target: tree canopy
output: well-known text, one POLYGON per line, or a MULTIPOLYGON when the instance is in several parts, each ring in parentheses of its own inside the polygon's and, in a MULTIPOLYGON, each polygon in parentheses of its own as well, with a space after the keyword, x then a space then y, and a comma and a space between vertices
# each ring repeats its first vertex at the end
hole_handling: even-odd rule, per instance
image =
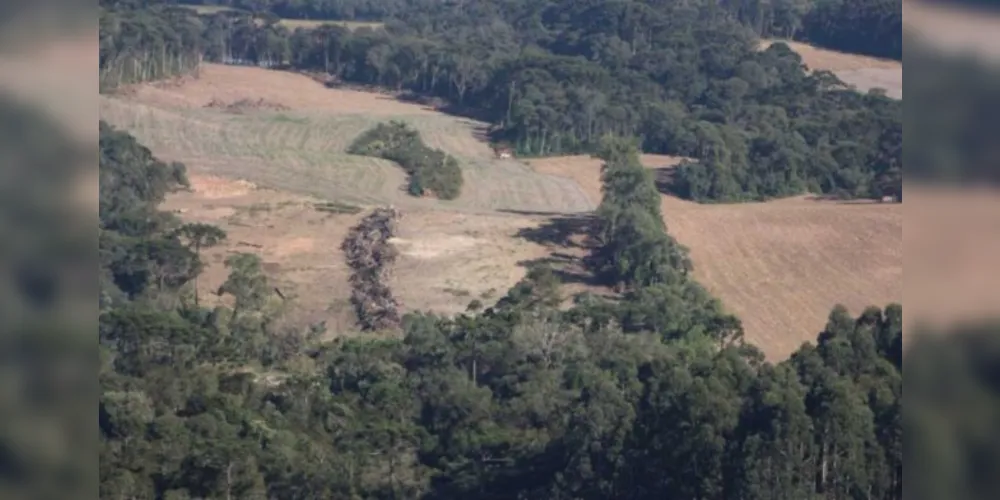
MULTIPOLYGON (((604 135, 636 136, 642 151, 682 156, 692 159, 676 171, 666 188, 682 197, 702 201, 758 200, 810 192, 846 197, 880 196, 888 179, 901 178, 902 103, 877 93, 858 94, 826 71, 807 72, 799 56, 779 42, 762 51, 753 25, 737 7, 710 1, 680 2, 622 0, 531 2, 469 0, 456 9, 449 4, 418 2, 387 20, 384 29, 350 29, 333 25, 291 31, 275 18, 236 10, 198 16, 191 9, 163 6, 136 10, 120 6, 101 10, 101 70, 103 87, 195 70, 197 60, 285 67, 328 74, 333 79, 382 87, 445 100, 449 111, 471 115, 492 123, 492 139, 512 144, 521 156, 596 152, 604 135)), ((872 22, 884 27, 880 6, 862 9, 824 2, 822 8, 861 16, 875 8, 872 22)), ((880 37, 854 18, 848 22, 815 21, 826 29, 834 25, 880 37)), ((834 30, 826 37, 861 40, 851 32, 834 30)))

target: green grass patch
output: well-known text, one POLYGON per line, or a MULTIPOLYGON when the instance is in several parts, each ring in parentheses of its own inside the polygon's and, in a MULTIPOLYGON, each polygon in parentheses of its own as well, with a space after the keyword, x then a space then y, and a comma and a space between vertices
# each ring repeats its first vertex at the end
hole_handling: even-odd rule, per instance
POLYGON ((336 202, 322 202, 320 203, 315 203, 313 206, 316 211, 334 214, 348 214, 353 215, 361 212, 361 208, 353 205, 336 202))

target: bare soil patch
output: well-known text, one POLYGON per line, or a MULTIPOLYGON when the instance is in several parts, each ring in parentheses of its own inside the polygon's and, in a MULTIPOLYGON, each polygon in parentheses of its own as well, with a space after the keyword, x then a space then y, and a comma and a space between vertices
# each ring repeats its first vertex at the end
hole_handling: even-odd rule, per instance
MULTIPOLYGON (((749 340, 763 349, 772 360, 784 358, 806 341, 814 340, 834 304, 841 303, 857 314, 863 307, 902 301, 902 204, 840 203, 800 197, 764 203, 721 205, 703 205, 663 195, 662 208, 669 233, 690 249, 695 266, 695 278, 723 301, 724 305, 743 320, 749 340)), ((563 174, 578 181, 596 202, 600 199, 600 161, 586 157, 566 157, 532 161, 535 167, 554 175, 563 174)), ((657 163, 646 160, 645 165, 653 167, 657 163)))
MULTIPOLYGON (((350 304, 349 270, 339 246, 350 230, 366 213, 332 213, 321 209, 329 202, 286 192, 260 188, 244 181, 192 174, 191 179, 192 191, 171 194, 163 207, 176 212, 185 220, 209 223, 219 226, 229 234, 225 244, 202 252, 207 268, 199 280, 200 294, 208 306, 218 299, 212 294, 229 274, 223 263, 227 255, 236 252, 250 252, 261 256, 266 271, 275 284, 293 302, 288 319, 302 326, 325 320, 331 336, 354 332, 354 312, 350 304)), ((450 314, 464 311, 470 301, 478 299, 486 303, 493 302, 526 274, 525 264, 548 255, 549 247, 519 238, 518 231, 539 226, 543 218, 497 215, 487 216, 415 209, 405 211, 399 237, 393 241, 400 251, 390 286, 405 311, 431 311, 450 314)))
POLYGON ((433 211, 408 212, 394 242, 400 252, 391 286, 406 311, 427 310, 452 314, 464 311, 472 300, 479 300, 486 304, 492 303, 526 275, 528 263, 549 255, 550 249, 544 245, 519 238, 518 233, 523 229, 536 227, 543 222, 542 218, 478 215, 433 211))

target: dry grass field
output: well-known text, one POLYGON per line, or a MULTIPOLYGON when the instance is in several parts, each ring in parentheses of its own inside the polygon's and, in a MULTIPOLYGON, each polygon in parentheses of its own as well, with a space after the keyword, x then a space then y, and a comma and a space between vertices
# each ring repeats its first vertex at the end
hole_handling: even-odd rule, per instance
MULTIPOLYGON (((663 195, 662 209, 669 232, 690 250, 695 266, 695 277, 743 320, 748 338, 775 360, 785 357, 821 330, 832 306, 840 302, 856 313, 868 305, 880 305, 902 301, 902 204, 844 203, 813 200, 803 197, 756 204, 702 205, 663 195)), ((579 183, 596 204, 600 199, 600 161, 583 156, 532 160, 536 169, 543 173, 566 176, 579 183)), ((649 168, 668 167, 678 162, 676 158, 645 155, 642 162, 649 168)))
POLYGON ((399 101, 390 96, 360 91, 328 88, 304 75, 256 68, 206 64, 198 77, 160 84, 138 86, 113 97, 101 96, 101 117, 129 131, 159 155, 186 163, 190 168, 203 173, 241 178, 263 185, 326 199, 368 204, 394 203, 401 207, 424 208, 436 207, 481 213, 507 209, 547 212, 583 212, 594 207, 576 184, 561 177, 541 175, 518 161, 495 159, 491 149, 475 135, 484 124, 439 113, 421 105, 399 101), (346 147, 367 128, 386 120, 403 120, 420 130, 428 146, 440 148, 458 158, 466 180, 462 196, 451 202, 414 198, 404 193, 405 177, 400 168, 388 161, 345 154, 346 147), (214 101, 230 103, 243 99, 262 100, 287 111, 264 110, 236 114, 205 106, 214 101))
POLYGON ((805 65, 812 70, 825 70, 833 72, 844 82, 862 91, 874 88, 883 88, 890 97, 902 98, 903 88, 903 76, 902 63, 898 61, 882 59, 867 56, 844 53, 816 47, 803 43, 786 40, 764 40, 761 45, 762 49, 776 42, 786 43, 789 47, 801 56, 805 65))
MULTIPOLYGON (((385 23, 377 22, 353 21, 327 20, 311 20, 289 19, 281 19, 280 24, 285 26, 293 30, 298 28, 313 29, 325 25, 332 25, 341 26, 353 31, 357 29, 364 28, 377 29, 382 27, 385 23)), ((202 5, 193 5, 181 4, 201 14, 216 14, 214 13, 236 10, 232 8, 224 6, 202 5)))

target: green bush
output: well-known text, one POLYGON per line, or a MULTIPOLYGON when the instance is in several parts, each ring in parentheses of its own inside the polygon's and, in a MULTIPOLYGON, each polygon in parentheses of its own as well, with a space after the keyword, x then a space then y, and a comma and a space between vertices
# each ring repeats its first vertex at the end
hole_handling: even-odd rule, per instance
POLYGON ((428 148, 423 142, 418 132, 408 127, 406 123, 395 121, 381 123, 368 130, 356 139, 348 149, 351 154, 377 157, 396 162, 405 170, 410 177, 408 191, 412 196, 422 196, 428 190, 441 199, 449 200, 457 198, 460 194, 463 181, 462 172, 456 159, 440 150, 428 148))

